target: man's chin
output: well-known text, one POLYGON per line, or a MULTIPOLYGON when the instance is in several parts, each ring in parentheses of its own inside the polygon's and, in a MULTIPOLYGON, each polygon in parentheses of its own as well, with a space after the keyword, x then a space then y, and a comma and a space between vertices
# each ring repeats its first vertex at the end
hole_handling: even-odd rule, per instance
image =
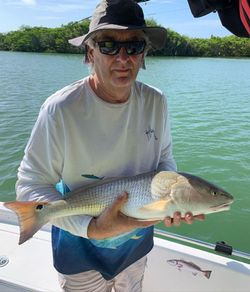
POLYGON ((134 81, 134 79, 133 79, 129 76, 120 76, 115 78, 114 82, 116 85, 116 87, 125 87, 132 86, 132 85, 134 81))

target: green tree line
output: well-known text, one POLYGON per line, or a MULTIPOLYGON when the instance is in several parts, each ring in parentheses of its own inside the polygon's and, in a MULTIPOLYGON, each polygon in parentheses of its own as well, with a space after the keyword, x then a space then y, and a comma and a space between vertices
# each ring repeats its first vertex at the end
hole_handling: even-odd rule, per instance
MULTIPOLYGON (((83 53, 85 48, 78 48, 74 47, 68 43, 68 39, 88 33, 89 24, 89 20, 84 20, 80 22, 71 22, 58 28, 33 27, 23 26, 18 30, 7 33, 0 33, 0 50, 11 51, 38 52, 76 53, 83 53)), ((149 55, 170 56, 193 56, 216 57, 220 56, 227 57, 250 57, 250 39, 244 38, 239 38, 234 36, 220 37, 216 37, 212 36, 208 39, 195 38, 191 38, 179 34, 167 28, 167 41, 165 47, 161 50, 149 53, 149 55)), ((158 24, 152 19, 149 19, 146 23, 150 26, 154 26, 158 24)))

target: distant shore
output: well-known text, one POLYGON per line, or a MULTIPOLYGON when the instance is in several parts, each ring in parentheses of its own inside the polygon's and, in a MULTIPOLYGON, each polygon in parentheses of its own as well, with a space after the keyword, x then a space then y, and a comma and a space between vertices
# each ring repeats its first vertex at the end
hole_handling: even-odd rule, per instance
MULTIPOLYGON (((58 28, 34 27, 22 26, 19 30, 6 33, 0 33, 0 51, 42 52, 57 53, 84 53, 84 48, 79 49, 72 46, 68 43, 68 39, 85 34, 88 30, 89 24, 89 20, 85 20, 80 22, 71 22, 58 28)), ((167 41, 165 47, 161 50, 149 52, 149 55, 166 56, 188 56, 211 57, 250 57, 250 39, 246 38, 240 38, 235 36, 219 37, 212 36, 208 39, 195 38, 191 38, 179 34, 167 28, 167 41)), ((156 26, 157 24, 152 18, 146 22, 150 26, 156 26)))

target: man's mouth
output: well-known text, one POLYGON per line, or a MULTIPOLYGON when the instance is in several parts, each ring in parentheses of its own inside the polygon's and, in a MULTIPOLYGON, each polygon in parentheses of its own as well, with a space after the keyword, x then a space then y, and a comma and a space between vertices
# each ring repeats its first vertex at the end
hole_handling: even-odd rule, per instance
POLYGON ((121 73, 125 73, 129 72, 130 69, 115 69, 114 71, 121 73))

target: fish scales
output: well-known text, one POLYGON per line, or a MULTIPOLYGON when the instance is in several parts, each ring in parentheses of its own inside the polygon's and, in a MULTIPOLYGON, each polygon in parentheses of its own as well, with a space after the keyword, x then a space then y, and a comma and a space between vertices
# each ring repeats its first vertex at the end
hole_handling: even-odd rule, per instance
MULTIPOLYGON (((151 173, 118 179, 108 182, 102 181, 96 186, 91 186, 83 188, 78 189, 65 196, 64 199, 67 203, 68 208, 65 205, 65 214, 70 209, 78 214, 84 214, 92 216, 96 216, 100 214, 107 206, 111 205, 115 198, 123 192, 125 191, 129 193, 129 198, 127 203, 124 207, 122 211, 127 215, 133 215, 130 213, 135 213, 138 208, 153 201, 151 193, 151 182, 155 172, 151 173)), ((135 216, 137 214, 132 214, 135 216)))

